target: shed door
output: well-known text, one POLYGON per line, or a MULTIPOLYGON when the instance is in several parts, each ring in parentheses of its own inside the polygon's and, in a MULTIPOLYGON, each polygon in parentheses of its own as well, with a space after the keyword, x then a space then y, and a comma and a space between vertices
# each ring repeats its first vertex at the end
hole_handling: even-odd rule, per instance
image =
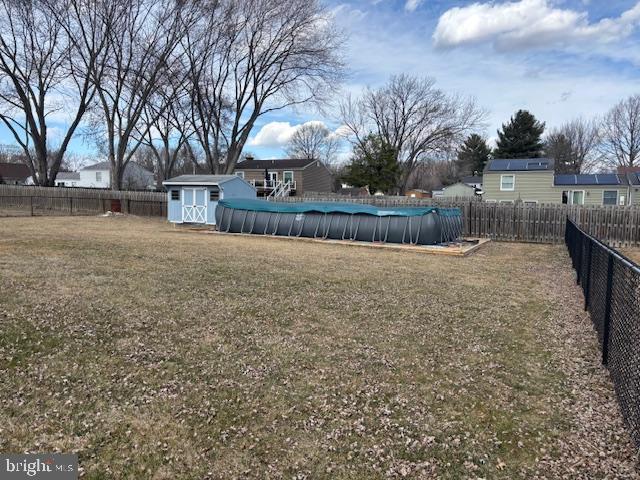
POLYGON ((207 211, 207 190, 203 188, 184 188, 183 191, 182 218, 184 223, 206 223, 207 211))

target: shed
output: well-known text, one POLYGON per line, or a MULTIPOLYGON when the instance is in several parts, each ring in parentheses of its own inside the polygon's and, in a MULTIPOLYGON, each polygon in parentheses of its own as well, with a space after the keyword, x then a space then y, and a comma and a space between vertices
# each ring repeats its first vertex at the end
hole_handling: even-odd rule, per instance
POLYGON ((256 189, 243 179, 235 175, 182 175, 162 182, 167 191, 168 213, 168 220, 173 223, 188 223, 216 225, 215 212, 219 200, 235 198, 256 198, 256 189))
POLYGON ((455 197, 476 197, 476 188, 467 184, 459 182, 443 188, 442 197, 446 197, 450 198, 455 197))

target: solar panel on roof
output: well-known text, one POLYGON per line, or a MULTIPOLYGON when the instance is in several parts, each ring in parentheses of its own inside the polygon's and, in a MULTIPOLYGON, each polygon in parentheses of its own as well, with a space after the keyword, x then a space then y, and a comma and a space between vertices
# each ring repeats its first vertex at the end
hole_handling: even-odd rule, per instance
POLYGON ((614 174, 597 174, 599 175, 595 175, 595 176, 597 180, 597 184, 602 185, 618 185, 620 182, 618 175, 614 174))
POLYGON ((576 179, 576 185, 595 185, 597 184, 597 180, 595 175, 583 174, 578 174, 580 175, 575 175, 576 179))
POLYGON ((548 167, 548 162, 528 162, 526 166, 527 170, 546 170, 548 167))
POLYGON ((554 183, 557 185, 575 185, 576 183, 576 176, 574 175, 562 174, 564 175, 556 175, 554 178, 554 183))

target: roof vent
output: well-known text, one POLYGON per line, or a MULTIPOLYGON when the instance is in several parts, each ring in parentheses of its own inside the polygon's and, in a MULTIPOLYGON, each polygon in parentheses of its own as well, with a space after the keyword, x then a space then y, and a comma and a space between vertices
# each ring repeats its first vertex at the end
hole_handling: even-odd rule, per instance
POLYGON ((246 155, 245 158, 245 160, 249 161, 253 161, 254 159, 255 158, 251 155, 246 155))

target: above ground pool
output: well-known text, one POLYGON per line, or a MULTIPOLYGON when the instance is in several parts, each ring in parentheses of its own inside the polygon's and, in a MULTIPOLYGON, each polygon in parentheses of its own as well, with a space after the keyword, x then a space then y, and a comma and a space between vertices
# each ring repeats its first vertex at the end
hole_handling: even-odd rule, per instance
POLYGON ((371 242, 381 242, 420 245, 430 245, 452 242, 460 238, 462 231, 461 210, 456 208, 423 207, 417 208, 381 208, 370 205, 348 203, 312 202, 285 203, 251 199, 231 199, 219 201, 215 214, 218 230, 227 233, 239 233, 371 242))

